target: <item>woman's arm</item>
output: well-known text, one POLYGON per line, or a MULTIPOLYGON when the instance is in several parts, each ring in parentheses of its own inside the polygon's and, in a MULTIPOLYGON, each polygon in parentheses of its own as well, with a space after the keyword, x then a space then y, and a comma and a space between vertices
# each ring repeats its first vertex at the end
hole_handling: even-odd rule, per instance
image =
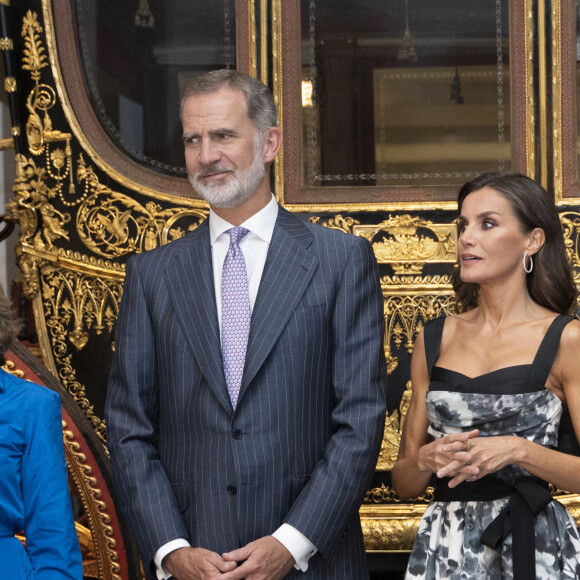
MULTIPOLYGON (((429 377, 425 355, 424 336, 422 331, 416 339, 411 364, 412 395, 404 427, 397 460, 392 471, 393 488, 402 499, 409 499, 421 495, 427 487, 433 473, 450 464, 455 468, 466 463, 465 457, 466 440, 477 435, 477 431, 450 435, 431 442, 427 431, 428 421, 425 400, 429 384, 429 377)), ((467 476, 477 472, 467 466, 467 476)))

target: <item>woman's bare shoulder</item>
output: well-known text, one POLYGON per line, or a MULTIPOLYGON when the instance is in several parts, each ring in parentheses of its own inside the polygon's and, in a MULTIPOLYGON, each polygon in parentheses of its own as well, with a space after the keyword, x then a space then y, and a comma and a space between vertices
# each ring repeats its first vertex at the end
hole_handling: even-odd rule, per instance
POLYGON ((574 319, 568 323, 563 330, 560 342, 561 347, 565 351, 569 351, 577 357, 580 350, 580 320, 574 319))

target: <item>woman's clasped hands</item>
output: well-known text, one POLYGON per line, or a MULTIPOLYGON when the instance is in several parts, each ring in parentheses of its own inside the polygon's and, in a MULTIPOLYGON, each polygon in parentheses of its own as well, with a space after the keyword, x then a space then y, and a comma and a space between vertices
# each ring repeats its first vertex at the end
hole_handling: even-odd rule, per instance
POLYGON ((496 437, 478 437, 480 432, 477 428, 471 431, 444 436, 423 447, 422 459, 425 466, 429 468, 439 478, 451 478, 448 485, 452 488, 465 481, 471 482, 495 472, 509 464, 516 462, 517 450, 522 441, 519 437, 504 436, 496 437))

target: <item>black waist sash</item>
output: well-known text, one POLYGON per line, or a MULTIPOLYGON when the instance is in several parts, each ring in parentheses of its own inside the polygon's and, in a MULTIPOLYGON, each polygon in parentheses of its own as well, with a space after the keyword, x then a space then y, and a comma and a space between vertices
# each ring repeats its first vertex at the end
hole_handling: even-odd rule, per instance
POLYGON ((511 532, 512 536, 514 580, 528 580, 536 577, 535 564, 535 540, 534 519, 553 499, 546 482, 531 476, 522 476, 511 486, 491 476, 486 476, 474 482, 464 482, 453 488, 448 487, 449 478, 437 479, 434 497, 435 501, 491 501, 504 497, 510 497, 507 505, 483 532, 480 539, 481 543, 497 551, 511 532))

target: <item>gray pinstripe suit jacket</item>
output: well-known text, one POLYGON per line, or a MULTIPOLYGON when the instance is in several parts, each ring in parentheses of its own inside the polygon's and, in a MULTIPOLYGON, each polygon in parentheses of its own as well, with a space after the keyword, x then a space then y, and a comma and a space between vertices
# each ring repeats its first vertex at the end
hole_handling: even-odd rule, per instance
POLYGON ((254 309, 243 381, 236 411, 232 409, 224 379, 213 280, 208 222, 177 241, 130 259, 116 333, 116 354, 109 382, 106 409, 108 440, 119 498, 147 568, 159 546, 181 536, 193 544, 222 554, 272 532, 285 521, 307 536, 318 548, 306 574, 293 570, 287 578, 356 580, 368 577, 358 509, 376 462, 384 427, 386 379, 383 351, 383 308, 376 261, 368 241, 304 222, 280 207, 254 309))

